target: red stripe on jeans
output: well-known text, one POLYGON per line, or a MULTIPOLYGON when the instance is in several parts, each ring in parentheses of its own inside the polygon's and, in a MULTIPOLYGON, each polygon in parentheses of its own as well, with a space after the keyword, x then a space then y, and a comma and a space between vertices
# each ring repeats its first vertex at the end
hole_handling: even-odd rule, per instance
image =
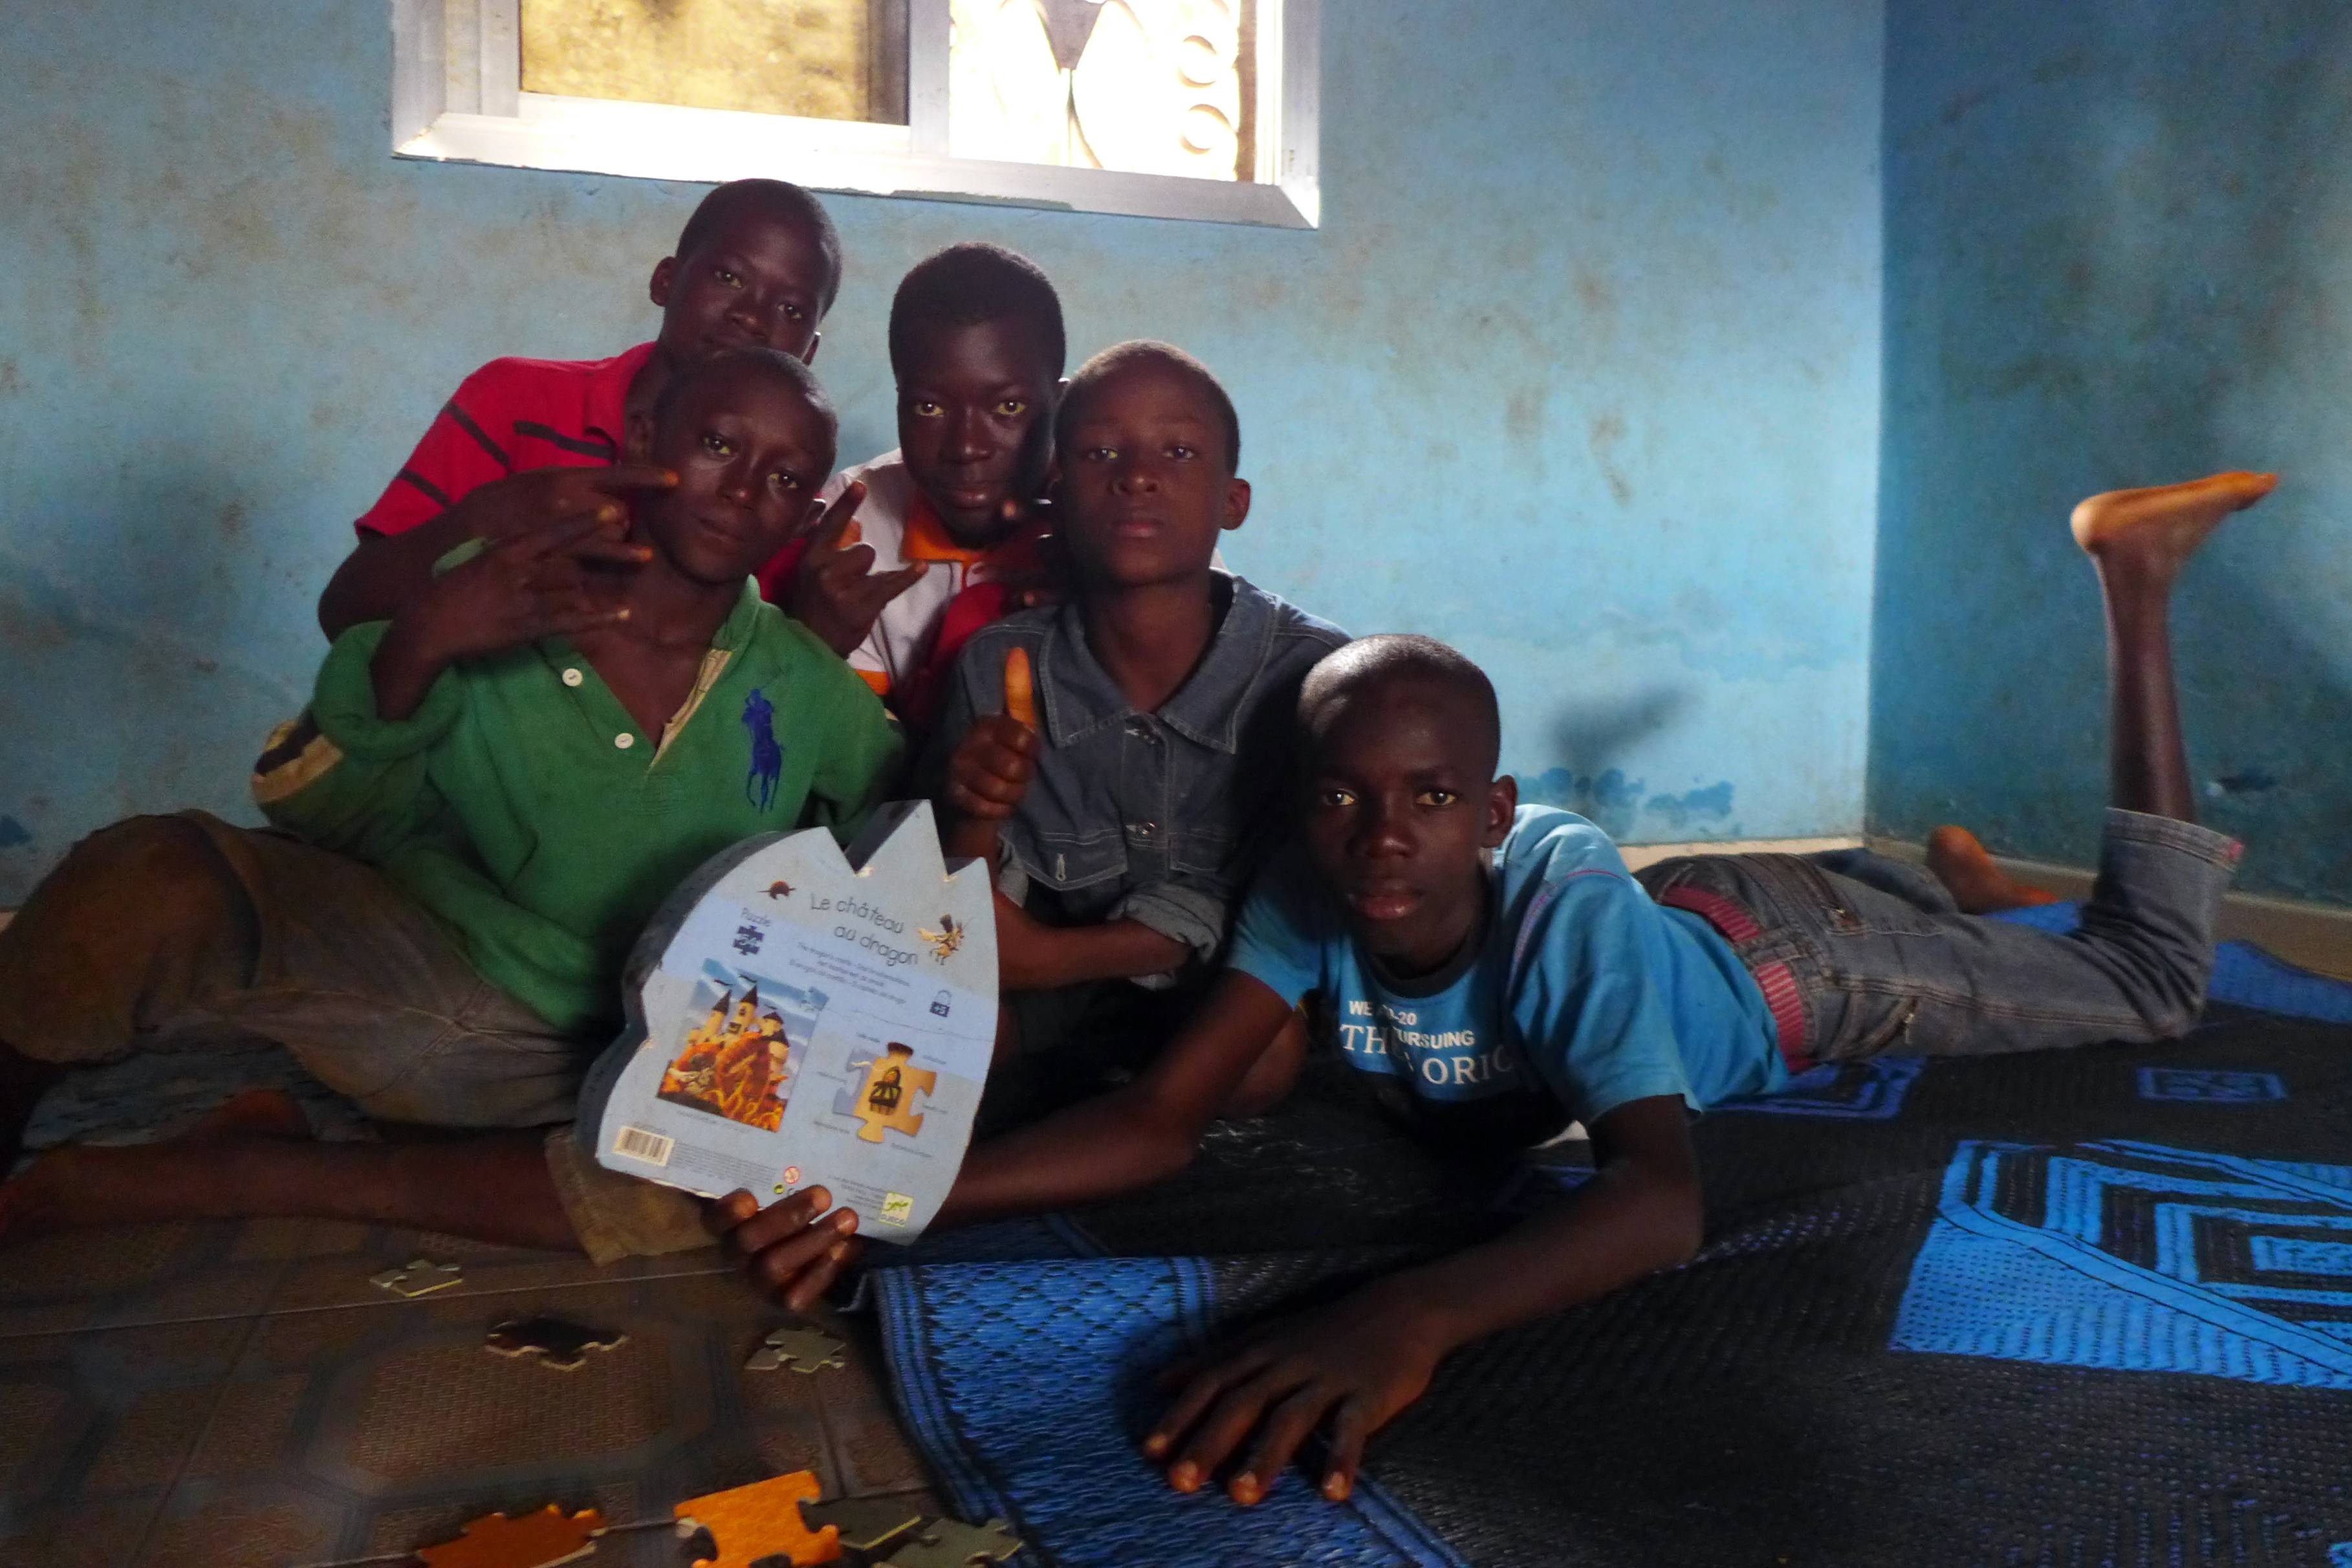
MULTIPOLYGON (((1801 997, 1792 972, 1787 963, 1777 961, 1759 965, 1748 964, 1775 1021, 1778 1048, 1790 1072, 1801 1072, 1814 1065, 1806 1054, 1806 1027, 1801 997)), ((1680 885, 1655 895, 1656 903, 1696 913, 1735 945, 1761 936, 1762 929, 1750 913, 1727 897, 1709 890, 1680 885)))

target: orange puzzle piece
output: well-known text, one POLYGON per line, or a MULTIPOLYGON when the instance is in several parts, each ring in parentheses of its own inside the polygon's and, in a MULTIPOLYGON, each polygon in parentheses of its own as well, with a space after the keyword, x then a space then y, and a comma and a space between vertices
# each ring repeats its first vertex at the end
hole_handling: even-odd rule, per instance
POLYGON ((514 1519, 495 1512, 464 1524, 462 1540, 418 1549, 415 1554, 432 1568, 548 1568, 588 1556, 593 1550, 591 1538, 604 1526, 601 1514, 593 1508, 568 1517, 554 1504, 514 1519))
POLYGON ((925 1115, 913 1110, 916 1093, 930 1094, 937 1085, 936 1071, 911 1069, 912 1048, 905 1045, 892 1042, 885 1054, 870 1064, 857 1095, 856 1114, 866 1123, 856 1135, 860 1140, 881 1144, 886 1127, 912 1137, 919 1133, 925 1115))
POLYGON ((796 1568, 833 1562, 841 1555, 838 1527, 829 1524, 815 1531, 809 1531, 800 1510, 800 1502, 817 1500, 823 1489, 813 1471, 800 1471, 681 1502, 672 1511, 680 1521, 690 1521, 710 1531, 719 1555, 714 1559, 698 1559, 694 1568, 746 1568, 764 1558, 785 1554, 796 1568))

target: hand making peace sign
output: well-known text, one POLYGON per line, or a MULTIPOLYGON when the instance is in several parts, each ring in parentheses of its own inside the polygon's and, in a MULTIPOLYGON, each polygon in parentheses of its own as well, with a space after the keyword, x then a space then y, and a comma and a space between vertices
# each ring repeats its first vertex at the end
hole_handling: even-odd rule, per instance
POLYGON ((914 562, 890 573, 873 573, 877 552, 860 541, 855 516, 867 491, 863 481, 852 481, 828 508, 812 503, 807 548, 795 573, 787 611, 845 658, 865 642, 884 607, 919 581, 929 568, 927 563, 914 562))
POLYGON ((441 670, 452 662, 557 636, 573 636, 624 622, 629 612, 614 595, 593 593, 589 574, 595 571, 634 571, 652 557, 650 548, 626 541, 620 523, 593 515, 562 518, 491 542, 474 557, 441 574, 425 594, 395 616, 373 663, 380 717, 396 720, 413 713, 441 670))

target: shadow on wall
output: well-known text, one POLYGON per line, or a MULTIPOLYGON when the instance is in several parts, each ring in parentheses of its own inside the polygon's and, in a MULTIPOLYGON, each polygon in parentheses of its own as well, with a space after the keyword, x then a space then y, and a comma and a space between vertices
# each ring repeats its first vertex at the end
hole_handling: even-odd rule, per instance
POLYGON ((1727 780, 1677 795, 1650 792, 1643 779, 1629 777, 1616 763, 1641 741, 1667 728, 1694 704, 1696 695, 1688 686, 1658 685, 1634 694, 1569 706, 1555 718, 1550 737, 1550 753, 1567 758, 1568 764, 1519 779, 1521 803, 1559 806, 1586 817, 1620 843, 1654 840, 1660 833, 1715 837, 1708 829, 1730 818, 1735 787, 1727 780))
MULTIPOLYGON (((2136 215, 2144 237, 2126 254, 2162 274, 2190 323, 2207 308, 2203 374, 2173 391, 2169 356, 2157 356, 2140 395, 2184 404, 2183 474, 2239 467, 2279 468, 2282 491, 2227 526, 2184 579, 2175 613, 2178 662, 2193 765, 2208 821, 2248 842, 2241 886, 2352 902, 2352 780, 2340 766, 2345 738, 2352 735, 2352 178, 2339 154, 2352 131, 2352 15, 2327 26, 2299 6, 2293 16, 2267 7, 2299 39, 2273 76, 2244 92, 2245 129, 2229 157, 2223 168, 2203 167, 2210 142, 2194 129, 2212 100, 2211 63, 2189 60, 2153 11, 2137 14, 2136 52, 2161 62, 2154 113, 2171 136, 2164 162, 2192 185, 2194 225, 2181 225, 2164 208, 2136 215)), ((2112 399, 2115 426, 2129 427, 2130 405, 2112 399)), ((2166 473, 2160 453, 2149 452, 2150 470, 2166 473)), ((2155 289, 2131 268, 2129 286, 2155 289)))
POLYGON ((299 710, 326 644, 309 617, 278 615, 273 602, 294 596, 306 609, 317 588, 310 572, 286 566, 240 535, 239 488, 252 479, 227 467, 174 463, 165 455, 148 468, 126 464, 110 494, 89 507, 76 542, 88 559, 110 562, 108 581, 93 584, 47 570, 0 544, 0 733, 16 740, 0 745, 0 908, 17 904, 81 833, 139 811, 201 807, 241 822, 258 822, 247 787, 253 762, 272 727, 299 710), (184 547, 171 552, 133 547, 134 525, 167 519, 184 547), (289 622, 291 632, 273 639, 238 631, 289 622))
POLYGON ((1911 275, 1891 289, 1889 473, 1908 493, 1890 496, 1881 569, 1903 574, 1881 584, 1872 817, 1880 829, 1915 837, 1939 820, 1967 820, 2003 851, 2077 863, 2086 860, 2105 784, 2105 712, 2095 583, 2063 527, 2071 503, 2091 491, 2238 468, 2279 469, 2281 490, 2217 535, 2183 580, 2175 608, 2176 651, 2191 762, 2209 822, 2248 841, 2241 888, 2352 903, 2352 778, 2336 761, 2352 729, 2352 13, 2325 19, 2284 0, 2208 11, 2179 0, 2044 8, 2017 1, 1969 19, 1914 12, 1888 100, 1918 105, 1890 132, 1890 265, 1911 275))

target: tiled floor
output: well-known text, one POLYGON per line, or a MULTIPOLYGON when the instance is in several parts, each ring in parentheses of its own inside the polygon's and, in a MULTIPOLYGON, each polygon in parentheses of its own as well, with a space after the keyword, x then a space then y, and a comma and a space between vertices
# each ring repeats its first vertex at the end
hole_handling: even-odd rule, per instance
MULTIPOLYGON (((814 1468, 830 1496, 899 1494, 926 1513, 939 1513, 866 1347, 852 1344, 843 1371, 745 1373, 741 1364, 780 1317, 709 1253, 596 1269, 583 1260, 356 1226, 273 1221, 148 1226, 58 1238, 0 1251, 0 1563, 11 1568, 272 1567, 400 1552, 455 1537, 462 1522, 488 1511, 596 1506, 612 1523, 665 1518, 678 1500, 789 1470, 814 1468), (628 1337, 570 1373, 487 1352, 483 1335, 496 1321, 543 1311, 628 1337), (462 1284, 409 1300, 373 1288, 368 1277, 420 1254, 464 1265, 462 1284)), ((606 1537, 591 1563, 680 1568, 692 1554, 666 1529, 606 1537)))

